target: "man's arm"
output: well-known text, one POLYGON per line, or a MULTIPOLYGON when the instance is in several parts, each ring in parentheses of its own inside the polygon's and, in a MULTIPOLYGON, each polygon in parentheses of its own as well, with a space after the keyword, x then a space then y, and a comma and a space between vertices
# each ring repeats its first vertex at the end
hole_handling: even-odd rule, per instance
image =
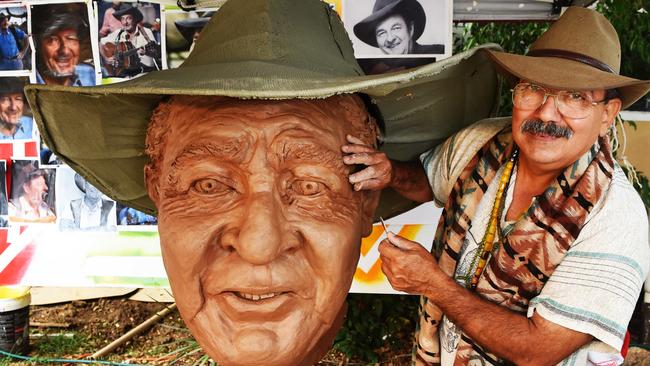
POLYGON ((417 243, 400 237, 390 233, 387 240, 382 241, 379 249, 382 261, 382 268, 394 289, 414 294, 423 295, 438 306, 448 318, 463 330, 468 336, 491 352, 518 365, 555 365, 579 348, 592 340, 592 336, 566 328, 544 319, 536 313, 530 318, 488 301, 471 292, 458 284, 440 270, 435 259, 427 250, 417 243))
POLYGON ((363 170, 349 175, 349 180, 356 191, 363 190, 379 190, 389 187, 408 199, 419 202, 427 202, 433 200, 433 194, 424 170, 419 161, 403 162, 389 159, 387 155, 367 145, 362 141, 355 137, 347 135, 348 144, 342 146, 342 151, 346 154, 343 159, 344 163, 348 165, 366 165, 363 170))

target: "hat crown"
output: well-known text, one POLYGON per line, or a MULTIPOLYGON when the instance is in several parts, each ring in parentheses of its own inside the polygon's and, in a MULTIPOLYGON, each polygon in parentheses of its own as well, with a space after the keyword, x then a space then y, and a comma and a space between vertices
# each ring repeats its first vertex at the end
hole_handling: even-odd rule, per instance
POLYGON ((354 57, 354 52, 350 41, 339 17, 326 3, 316 0, 229 0, 217 11, 202 31, 193 51, 181 67, 189 67, 234 62, 242 64, 249 63, 253 66, 257 64, 273 64, 277 66, 286 66, 287 70, 294 69, 308 70, 313 73, 335 77, 364 75, 354 57))
POLYGON ((373 13, 378 11, 388 6, 392 5, 401 1, 402 0, 377 0, 374 5, 373 8, 373 13))
POLYGON ((621 52, 619 39, 616 31, 609 21, 601 14, 593 10, 577 7, 570 7, 565 12, 536 42, 531 45, 530 51, 549 50, 562 50, 587 56, 608 65, 616 74, 620 74, 621 52))

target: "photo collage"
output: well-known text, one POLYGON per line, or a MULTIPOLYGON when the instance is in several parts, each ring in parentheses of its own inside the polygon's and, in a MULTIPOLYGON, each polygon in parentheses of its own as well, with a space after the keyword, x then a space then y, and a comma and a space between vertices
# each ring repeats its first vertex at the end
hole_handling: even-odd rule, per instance
MULTIPOLYGON (((157 225, 156 218, 108 198, 57 158, 41 140, 23 92, 24 86, 29 83, 82 87, 122 82, 157 70, 179 67, 188 57, 203 28, 218 9, 185 10, 167 3, 91 0, 68 1, 56 0, 0 1, 0 164, 2 177, 0 188, 0 227, 40 223, 56 225, 62 231, 76 230, 111 231, 134 225, 157 225)), ((451 0, 327 0, 329 4, 339 13, 350 36, 360 66, 369 74, 388 72, 421 65, 448 57, 451 53, 451 0), (401 16, 386 16, 389 12, 401 16)))

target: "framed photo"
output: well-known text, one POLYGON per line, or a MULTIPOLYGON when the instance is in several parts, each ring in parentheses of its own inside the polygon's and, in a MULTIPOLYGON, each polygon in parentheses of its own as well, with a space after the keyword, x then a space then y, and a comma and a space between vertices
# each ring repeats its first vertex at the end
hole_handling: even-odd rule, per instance
POLYGON ((434 58, 438 60, 451 56, 452 46, 452 29, 453 5, 451 0, 343 0, 343 18, 345 27, 352 41, 356 58, 434 58))
POLYGON ((30 34, 27 7, 18 2, 2 2, 0 6, 0 76, 28 76, 32 67, 32 50, 28 35, 30 34))

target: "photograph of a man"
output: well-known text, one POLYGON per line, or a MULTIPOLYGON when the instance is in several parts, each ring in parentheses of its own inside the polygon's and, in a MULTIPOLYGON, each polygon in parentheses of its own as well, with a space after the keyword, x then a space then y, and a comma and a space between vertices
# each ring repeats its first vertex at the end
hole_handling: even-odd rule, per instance
POLYGON ((116 224, 115 201, 105 198, 101 192, 77 173, 66 167, 61 167, 58 172, 57 177, 57 185, 59 188, 57 192, 59 205, 59 226, 62 231, 69 230, 110 231, 116 229, 116 224))
POLYGON ((196 11, 186 12, 168 12, 166 15, 166 44, 167 62, 168 68, 174 68, 179 66, 187 57, 193 49, 195 43, 203 28, 211 18, 213 11, 196 11))
POLYGON ((54 223, 56 219, 53 208, 54 206, 53 185, 55 172, 51 169, 39 169, 37 160, 14 160, 12 166, 12 183, 11 198, 8 209, 10 221, 27 222, 54 223))
POLYGON ((33 120, 31 116, 25 114, 25 110, 28 106, 24 99, 23 89, 25 84, 25 80, 18 77, 4 77, 0 79, 0 141, 5 140, 10 140, 29 139, 33 138, 33 120))
POLYGON ((100 53, 102 57, 102 66, 107 77, 131 77, 152 71, 161 69, 161 59, 160 46, 154 33, 150 27, 145 26, 145 22, 143 13, 138 7, 128 5, 112 13, 114 18, 120 20, 121 27, 100 39, 100 53))
POLYGON ((96 76, 90 42, 90 35, 87 10, 83 4, 49 4, 35 7, 32 13, 36 52, 36 83, 41 84, 48 84, 72 86, 87 86, 96 85, 96 76))
POLYGON ((0 14, 0 70, 4 71, 15 70, 22 70, 26 68, 23 59, 29 48, 28 35, 21 26, 12 22, 12 17, 10 12, 10 8, 4 8, 0 14))
POLYGON ((418 0, 359 0, 345 3, 344 15, 346 19, 346 27, 350 33, 355 35, 352 37, 356 58, 379 57, 405 57, 405 55, 444 55, 446 49, 451 45, 446 45, 451 29, 451 19, 446 19, 449 7, 448 1, 441 0, 425 2, 418 0))

